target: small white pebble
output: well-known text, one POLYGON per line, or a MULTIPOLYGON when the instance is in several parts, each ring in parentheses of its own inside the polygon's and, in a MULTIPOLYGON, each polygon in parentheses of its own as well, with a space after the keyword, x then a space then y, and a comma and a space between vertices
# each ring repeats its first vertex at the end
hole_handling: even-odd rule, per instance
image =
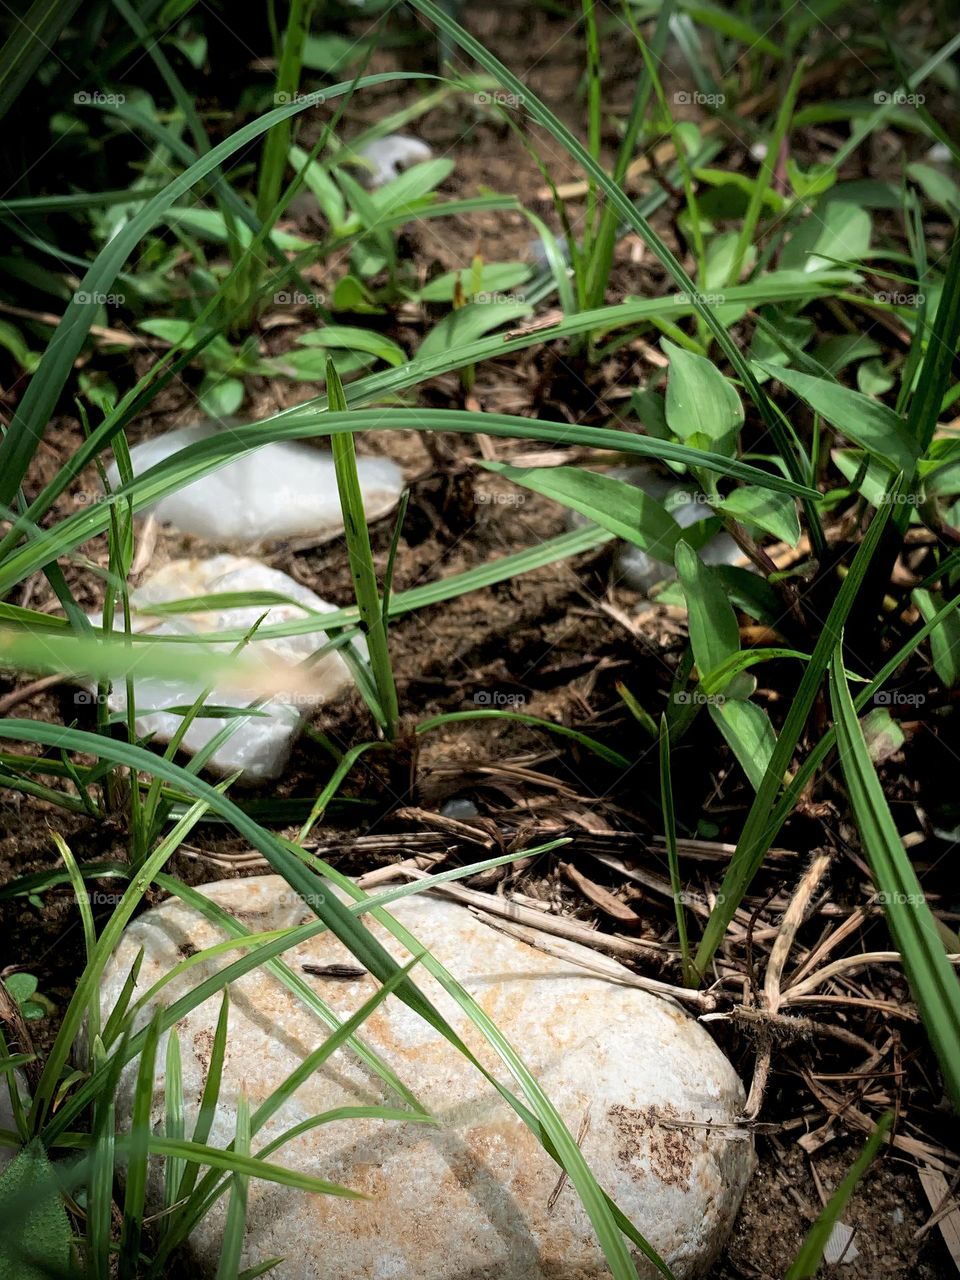
POLYGON ((830 1265, 835 1265, 842 1259, 842 1264, 852 1263, 859 1255, 859 1251, 852 1241, 854 1230, 840 1220, 834 1226, 824 1248, 824 1260, 830 1265))
POLYGON ((371 168, 365 172, 365 180, 370 187, 376 188, 384 185, 396 177, 404 170, 415 164, 431 159, 433 154, 432 149, 422 140, 407 135, 390 135, 373 141, 358 149, 356 154, 364 159, 371 168))
POLYGON ((440 812, 442 816, 453 819, 462 820, 478 817, 478 810, 476 806, 471 800, 461 797, 450 798, 442 805, 440 812))

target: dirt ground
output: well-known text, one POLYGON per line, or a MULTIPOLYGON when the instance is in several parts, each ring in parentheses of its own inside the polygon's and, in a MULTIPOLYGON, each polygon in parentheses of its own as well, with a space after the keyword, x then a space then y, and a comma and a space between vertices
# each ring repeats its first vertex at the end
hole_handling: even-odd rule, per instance
MULTIPOLYGON (((683 649, 683 622, 667 607, 648 609, 618 581, 610 546, 397 620, 390 643, 407 727, 433 714, 473 708, 475 692, 494 690, 523 700, 523 711, 581 727, 638 761, 611 791, 609 767, 580 749, 529 728, 491 723, 453 725, 414 742, 408 734, 390 763, 370 754, 357 765, 343 794, 364 806, 334 810, 316 839, 344 848, 330 859, 354 874, 396 859, 391 847, 350 849, 352 836, 414 836, 422 827, 403 811, 414 806, 435 815, 452 796, 472 799, 501 844, 557 833, 617 832, 624 865, 663 877, 656 751, 618 697, 618 681, 658 712, 683 649)), ((957 1167, 956 1130, 937 1086, 935 1067, 898 973, 888 966, 843 984, 850 1003, 804 1007, 820 1026, 778 1039, 757 1131, 758 1165, 717 1278, 782 1277, 815 1214, 863 1145, 856 1117, 896 1105, 899 1132, 923 1154, 888 1149, 862 1181, 842 1219, 856 1229, 857 1257, 827 1271, 854 1280, 949 1276, 955 1271, 917 1176, 918 1162, 938 1162, 949 1182, 957 1167), (824 1141, 809 1155, 797 1140, 817 1131, 824 1141)), ((566 528, 560 507, 478 471, 475 438, 386 433, 363 439, 363 450, 388 454, 403 465, 412 491, 393 589, 404 590, 539 543, 566 528)), ((598 370, 586 370, 563 349, 542 348, 482 366, 472 393, 480 409, 608 423, 625 411, 625 393, 657 373, 645 343, 634 343, 598 370)), ((764 868, 745 907, 755 923, 778 897, 789 896, 814 850, 828 848, 834 855, 825 893, 799 936, 809 955, 838 919, 868 901, 868 878, 831 781, 780 835, 785 854, 764 868)), ((434 111, 415 130, 457 165, 444 193, 467 197, 486 189, 513 193, 556 226, 537 167, 510 129, 451 106, 434 111)), ((583 126, 575 90, 582 70, 580 43, 563 39, 567 23, 528 11, 472 15, 473 30, 580 132, 583 126)), ((674 939, 672 904, 573 846, 570 862, 633 908, 642 923, 632 927, 610 920, 553 861, 506 875, 489 888, 547 898, 566 915, 602 931, 667 945, 674 939)), ((67 891, 54 889, 35 905, 22 898, 0 903, 0 964, 26 968, 58 1009, 64 1008, 80 963, 80 923, 67 891)), ((698 718, 677 753, 679 823, 684 836, 705 843, 734 841, 752 794, 706 717, 698 718)), ((98 825, 32 798, 0 791, 0 882, 58 865, 50 829, 60 830, 81 862, 126 857, 120 822, 98 825)), ((519 213, 417 223, 405 230, 401 246, 423 277, 466 265, 475 250, 491 261, 529 256, 532 231, 519 213)), ((940 798, 927 767, 931 729, 921 726, 909 751, 887 761, 885 779, 903 832, 920 832, 919 864, 932 869, 946 847, 931 831, 940 798)), ((273 548, 263 557, 338 606, 354 603, 342 543, 310 549, 273 548)), ((246 852, 241 842, 212 823, 202 826, 168 869, 194 884, 232 874, 228 859, 246 852)), ((329 755, 305 733, 271 803, 313 798, 329 774, 329 755)), ((195 381, 173 383, 129 434, 131 443, 196 419, 195 381)), ((664 289, 661 279, 630 236, 619 247, 610 298, 664 289)), ((315 724, 343 750, 372 736, 370 719, 358 696, 346 696, 315 724)), ((762 1041, 733 1014, 707 1024, 749 1085, 762 1041)), ((32 497, 80 439, 79 423, 65 415, 47 437, 25 489, 32 497)), ((107 549, 101 540, 66 570, 83 607, 96 609, 107 549)), ((315 386, 255 384, 243 415, 253 420, 317 393, 315 386)), ((26 698, 12 714, 61 722, 78 714, 67 689, 54 687, 26 698)), ((751 998, 769 942, 725 953, 744 978, 723 1008, 751 998)), ((771 666, 758 695, 777 721, 791 695, 794 670, 771 666)), ((346 119, 353 132, 410 99, 387 91, 359 102, 346 119)), ((613 105, 627 107, 636 69, 624 47, 608 69, 613 105)), ((579 176, 556 145, 534 130, 528 139, 559 183, 579 176)), ((866 909, 848 949, 881 950, 888 945, 881 915, 866 909)), ((634 967, 650 976, 678 981, 675 960, 653 947, 638 949, 634 967)), ((453 374, 420 388, 420 404, 462 405, 463 389, 453 374)), ((391 324, 390 333, 411 350, 429 319, 410 307, 391 324)), ((705 857, 684 867, 705 896, 718 887, 723 864, 705 857)), ((202 547, 162 531, 151 565, 202 547)), ((56 517, 78 508, 96 480, 87 474, 57 503, 56 517)), ((263 326, 264 351, 287 349, 298 328, 263 326)), ((26 588, 31 607, 55 607, 39 574, 26 588)), ((378 566, 384 566, 392 529, 388 519, 373 530, 378 566)), ((533 454, 530 442, 496 442, 496 457, 533 454)), ((655 218, 658 231, 676 245, 670 202, 655 218)), ((55 1017, 32 1025, 40 1049, 51 1039, 55 1017)), ((0 698, 30 682, 0 678, 0 698)), ((152 357, 137 351, 131 373, 141 374, 152 357)), ((467 860, 471 849, 453 840, 450 856, 467 860)), ((743 151, 733 146, 729 163, 743 164, 743 151)), ((943 900, 957 908, 948 881, 943 900)))

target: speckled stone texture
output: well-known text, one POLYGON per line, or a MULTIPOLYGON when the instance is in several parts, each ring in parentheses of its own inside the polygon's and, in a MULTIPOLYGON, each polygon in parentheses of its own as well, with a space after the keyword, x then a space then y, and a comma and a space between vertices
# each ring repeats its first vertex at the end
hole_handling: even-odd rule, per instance
MULTIPOLYGON (((243 1267, 282 1254, 286 1259, 272 1274, 282 1280, 596 1280, 609 1274, 576 1192, 568 1184, 554 1197, 559 1171, 516 1115, 450 1045, 399 1000, 391 996, 365 1024, 362 1039, 391 1065, 441 1126, 353 1119, 323 1125, 287 1144, 271 1159, 367 1193, 369 1202, 316 1196, 252 1181, 243 1267)), ((420 895, 391 905, 390 911, 462 982, 532 1068, 575 1137, 589 1118, 581 1146, 597 1178, 680 1278, 706 1276, 732 1224, 753 1165, 752 1142, 734 1123, 744 1098, 737 1075, 706 1031, 683 1011, 658 997, 600 980, 490 928, 457 904, 420 895)), ((233 1138, 235 1101, 242 1086, 255 1107, 326 1037, 322 1022, 272 976, 259 970, 232 985, 229 1039, 221 1098, 211 1142, 225 1147, 233 1138)), ((220 931, 173 899, 133 921, 103 977, 103 1011, 111 1010, 140 946, 146 951, 137 990, 144 991, 183 957, 222 939, 220 931)), ((353 1053, 341 1048, 254 1137, 254 1151, 293 1125, 337 1106, 398 1102, 353 1053)), ((201 890, 255 931, 295 926, 314 917, 281 878, 268 876, 210 884, 201 890)), ((377 989, 370 976, 348 979, 311 975, 303 965, 357 964, 332 934, 322 933, 285 955, 286 962, 344 1019, 377 989)), ((220 998, 209 999, 179 1024, 189 1136, 206 1072, 220 998)), ((456 1004, 421 967, 414 978, 477 1054, 506 1083, 512 1083, 501 1063, 456 1004)), ((224 1199, 191 1239, 192 1263, 199 1277, 215 1273, 225 1205, 224 1199)), ((222 956, 167 985, 162 998, 168 1004, 228 961, 222 956)), ((118 1095, 118 1128, 129 1122, 134 1070, 127 1068, 118 1095)), ((399 961, 410 955, 375 922, 372 929, 399 961)), ((159 1075, 153 1121, 162 1126, 163 1080, 159 1075)), ((638 1274, 644 1278, 658 1273, 637 1253, 638 1274)), ((155 1209, 162 1176, 157 1168, 150 1191, 155 1209)))

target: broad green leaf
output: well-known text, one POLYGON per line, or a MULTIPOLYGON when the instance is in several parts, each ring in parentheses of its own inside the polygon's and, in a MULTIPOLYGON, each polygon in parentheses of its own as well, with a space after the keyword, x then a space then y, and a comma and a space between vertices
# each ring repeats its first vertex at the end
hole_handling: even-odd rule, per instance
POLYGON ((835 375, 851 364, 880 354, 881 350, 880 344, 867 334, 859 333, 837 335, 827 339, 814 349, 812 354, 827 372, 835 375))
POLYGON ((917 162, 908 165, 906 170, 907 176, 917 183, 930 201, 941 206, 955 223, 960 217, 960 187, 954 179, 947 174, 932 166, 917 162))
POLYGON ((744 771, 754 790, 758 789, 771 759, 776 743, 776 736, 766 711, 752 701, 731 698, 708 703, 708 709, 711 717, 720 730, 744 771))
MULTIPOLYGON (((725 232, 712 238, 707 244, 704 267, 704 290, 709 293, 715 290, 722 291, 728 282, 737 250, 738 236, 736 232, 725 232)), ((745 266, 752 267, 755 256, 755 250, 751 250, 745 258, 745 266)), ((740 303, 737 309, 742 313, 745 309, 740 303)), ((719 302, 722 314, 724 309, 719 302)))
POLYGON ((297 341, 300 345, 369 353, 394 366, 404 363, 408 359, 405 351, 395 342, 374 330, 348 326, 329 325, 299 335, 297 341))
POLYGON ((519 468, 506 463, 478 460, 478 465, 575 510, 616 535, 638 546, 659 561, 672 565, 677 544, 684 532, 664 506, 638 487, 617 478, 573 467, 539 468, 519 468))
POLYGON ((334 234, 338 234, 346 222, 346 205, 339 187, 327 171, 315 160, 309 160, 309 152, 297 146, 291 146, 289 153, 290 164, 299 174, 302 170, 304 186, 316 197, 317 203, 334 234))
MULTIPOLYGON (((484 263, 475 290, 476 294, 507 295, 530 278, 532 268, 527 264, 516 262, 484 263)), ((436 303, 452 303, 458 280, 465 292, 469 291, 473 274, 470 266, 458 271, 451 271, 434 278, 415 295, 418 301, 436 303)), ((501 303, 505 306, 512 302, 523 301, 522 297, 511 298, 501 303)))
POLYGON ((716 509, 749 526, 754 526, 793 546, 799 541, 801 531, 795 501, 786 495, 751 486, 744 486, 736 489, 722 502, 716 505, 716 509))
MULTIPOLYGON (((740 650, 739 630, 735 613, 715 572, 703 563, 692 549, 682 542, 677 546, 676 561, 678 576, 687 603, 690 640, 698 671, 702 677, 729 662, 740 650)), ((718 726, 755 790, 764 776, 775 746, 775 736, 767 715, 760 706, 733 696, 704 694, 711 717, 718 726)))
POLYGON ((767 33, 757 28, 732 11, 732 7, 716 5, 706 0, 679 0, 679 7, 697 23, 737 40, 750 50, 759 49, 777 59, 783 59, 783 51, 769 37, 767 33))
MULTIPOLYGON (((396 259, 396 248, 390 229, 381 223, 381 212, 373 197, 373 193, 369 192, 354 178, 344 170, 337 170, 337 179, 353 211, 361 221, 364 228, 370 235, 383 256, 385 262, 394 268, 396 259)), ((354 255, 363 247, 361 242, 354 242, 354 255)))
MULTIPOLYGON (((166 211, 165 220, 174 226, 181 227, 190 234, 217 244, 228 244, 230 239, 223 214, 218 211, 199 208, 175 207, 166 211)), ((272 233, 273 240, 281 249, 295 253, 311 248, 313 242, 301 236, 275 229, 272 233)), ((241 246, 246 247, 253 243, 254 235, 249 227, 238 222, 233 229, 241 246)))
MULTIPOLYGON (((930 640, 934 669, 946 688, 953 689, 960 678, 960 618, 955 611, 946 615, 934 628, 930 636, 930 640)), ((929 623, 943 606, 943 600, 929 591, 917 588, 911 595, 925 622, 929 623)))
POLYGON ((0 320, 0 346, 6 349, 21 368, 31 373, 35 370, 40 358, 39 354, 30 350, 26 340, 16 326, 5 320, 0 320))
POLYGON ((892 389, 896 382, 896 376, 891 368, 884 365, 881 360, 871 359, 860 364, 857 369, 857 387, 862 394, 874 397, 880 397, 892 389))
POLYGON ((425 359, 441 352, 471 343, 503 325, 526 316, 532 311, 531 305, 519 300, 512 302, 473 302, 452 311, 441 319, 425 337, 417 350, 417 359, 425 359))
POLYGON ((676 546, 675 558, 677 573, 687 604, 690 641, 698 671, 702 675, 712 671, 740 650, 739 629, 735 613, 716 574, 702 562, 696 552, 682 540, 676 546))
POLYGON ((666 419, 671 431, 681 440, 687 440, 694 436, 709 440, 718 452, 733 456, 736 452, 738 434, 744 420, 743 406, 735 388, 710 360, 685 350, 663 338, 660 345, 670 361, 666 398, 666 419))
MULTIPOLYGON (((757 316, 757 324, 752 337, 749 352, 751 361, 758 370, 758 380, 762 383, 769 381, 771 375, 760 368, 761 362, 781 367, 793 362, 802 368, 805 357, 803 349, 809 342, 815 331, 814 322, 803 316, 794 316, 785 308, 771 307, 761 309, 757 316)), ((820 371, 812 364, 808 372, 815 373, 820 371)))
POLYGON ((353 275, 348 274, 340 279, 335 286, 331 304, 334 311, 341 311, 359 314, 384 314, 386 309, 375 304, 372 295, 363 282, 353 275))
MULTIPOLYGON (((709 192, 700 201, 701 212, 717 218, 743 215, 758 185, 757 180, 744 173, 725 169, 699 166, 692 171, 695 179, 722 194, 712 199, 709 192)), ((763 188, 760 197, 762 206, 770 213, 778 214, 786 207, 787 201, 778 193, 769 186, 763 188)), ((718 242, 732 236, 732 247, 736 246, 737 232, 725 232, 711 240, 707 247, 708 254, 718 252, 713 246, 718 242)), ((729 275, 728 271, 721 279, 714 277, 713 284, 725 283, 729 275)))
POLYGON ((455 166, 454 160, 446 158, 436 158, 414 165, 400 173, 384 186, 370 195, 371 201, 381 216, 398 211, 424 201, 452 172, 455 166))
POLYGON ((200 406, 206 417, 217 420, 231 417, 238 412, 243 403, 246 394, 244 384, 241 379, 209 372, 203 379, 198 395, 200 406))
MULTIPOLYGON (((308 347, 289 351, 265 361, 266 371, 293 379, 325 382, 327 351, 323 348, 308 347)), ((376 357, 366 352, 352 351, 339 357, 338 366, 343 376, 348 376, 358 371, 369 367, 376 362, 376 357)))
POLYGON ((302 65, 312 70, 328 73, 344 72, 351 66, 360 61, 366 52, 367 44, 362 40, 356 40, 328 31, 321 35, 308 33, 304 38, 301 59, 302 65))
POLYGON ((845 479, 851 484, 857 479, 857 491, 876 508, 889 499, 890 471, 887 464, 861 450, 847 449, 835 449, 831 455, 832 460, 845 479))
POLYGON ((877 401, 841 386, 831 379, 816 377, 764 362, 758 362, 760 368, 775 378, 845 435, 874 454, 889 461, 896 470, 912 474, 918 455, 918 448, 908 433, 905 421, 891 409, 877 401))
POLYGON ((905 741, 905 734, 898 722, 894 720, 886 706, 877 706, 861 718, 860 723, 871 761, 876 764, 881 763, 899 751, 905 741))
POLYGON ((833 186, 837 179, 836 173, 830 165, 814 164, 804 172, 792 157, 787 156, 786 161, 787 176, 794 194, 801 201, 807 201, 822 194, 833 186))
POLYGON ((869 250, 872 226, 870 215, 864 207, 844 201, 829 200, 820 203, 788 241, 781 258, 782 268, 814 271, 838 262, 860 262, 869 250))

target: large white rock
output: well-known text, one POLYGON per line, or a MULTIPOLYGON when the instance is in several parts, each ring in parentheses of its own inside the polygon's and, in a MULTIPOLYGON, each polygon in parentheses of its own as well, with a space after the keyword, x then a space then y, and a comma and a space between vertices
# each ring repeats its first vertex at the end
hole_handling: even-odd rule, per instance
MULTIPOLYGON (((440 1123, 440 1127, 363 1119, 324 1124, 281 1147, 272 1160, 365 1192, 369 1202, 317 1197, 251 1181, 243 1267, 284 1255, 273 1275, 282 1280, 601 1280, 609 1275, 586 1214, 569 1184, 556 1194, 559 1170, 516 1115, 451 1046, 396 997, 389 997, 364 1025, 361 1039, 387 1062, 440 1123)), ((681 1278, 706 1275, 731 1227, 752 1167, 752 1140, 734 1124, 744 1098, 733 1068, 704 1029, 677 1006, 638 990, 614 985, 493 930, 457 905, 429 896, 397 902, 389 909, 465 986, 535 1072, 606 1190, 681 1278)), ((211 1142, 224 1146, 233 1139, 236 1098, 245 1089, 253 1111, 328 1034, 320 1020, 274 978, 261 969, 233 984, 223 1085, 211 1142)), ((192 910, 173 899, 141 915, 127 930, 103 978, 103 1017, 112 1009, 139 948, 145 948, 137 989, 142 992, 183 958, 222 939, 219 931, 192 910)), ((336 1107, 360 1104, 402 1105, 350 1051, 341 1049, 299 1089, 253 1140, 254 1152, 290 1127, 336 1107)), ((201 890, 255 931, 294 926, 314 917, 280 877, 268 876, 209 884, 201 890)), ((328 977, 310 971, 357 961, 327 931, 285 955, 286 962, 344 1019, 378 989, 372 977, 328 977)), ((179 1023, 188 1137, 206 1073, 221 998, 213 996, 179 1023)), ((486 1065, 509 1085, 510 1077, 468 1018, 421 966, 414 979, 486 1065)), ((191 1274, 210 1276, 216 1268, 225 1207, 222 1201, 191 1239, 191 1274)), ((167 1005, 228 961, 224 955, 167 985, 161 999, 167 1005)), ((122 1077, 118 1097, 118 1128, 129 1123, 135 1072, 132 1064, 122 1077)), ((397 960, 411 958, 390 934, 366 920, 397 960)), ((154 1101, 154 1123, 162 1124, 164 1083, 161 1070, 154 1101)), ((656 1272, 638 1252, 636 1266, 643 1280, 656 1272)), ((150 1195, 155 1210, 162 1177, 156 1168, 150 1195)))
MULTIPOLYGON (((282 540, 296 540, 302 544, 320 543, 338 535, 344 529, 332 455, 297 442, 274 442, 249 453, 162 499, 152 508, 160 520, 187 534, 201 537, 217 545, 248 548, 282 540)), ((374 520, 390 512, 399 500, 403 487, 402 470, 388 458, 361 456, 356 460, 367 519, 374 520)), ((133 471, 137 476, 191 444, 230 429, 200 423, 161 435, 136 446, 130 451, 133 471)), ((120 483, 115 463, 107 473, 112 489, 120 483)))
MULTIPOLYGON (((310 611, 327 614, 337 608, 289 576, 254 559, 226 554, 203 560, 182 559, 170 562, 130 593, 133 631, 158 635, 197 635, 216 631, 252 628, 264 614, 261 628, 306 617, 310 611), (293 598, 290 604, 256 605, 165 617, 161 620, 135 610, 151 604, 212 594, 268 590, 293 598)), ((240 769, 245 781, 253 782, 277 777, 284 768, 305 716, 318 706, 335 698, 353 680, 340 654, 331 651, 310 668, 315 680, 309 694, 270 697, 250 718, 229 719, 212 716, 194 719, 184 736, 182 748, 191 754, 201 749, 228 723, 234 726, 231 736, 212 755, 206 767, 225 775, 240 769)), ((168 743, 181 724, 182 716, 162 708, 191 706, 204 688, 186 672, 183 679, 135 678, 136 733, 168 743)), ((248 649, 295 666, 328 642, 322 630, 304 634, 251 641, 248 649)), ((246 707, 252 699, 236 691, 214 690, 205 701, 212 706, 246 707)), ((121 713, 127 709, 125 682, 115 683, 109 698, 110 711, 121 713)), ((231 652, 235 644, 211 645, 212 651, 231 652)), ((99 627, 103 616, 94 614, 91 619, 99 627)), ((114 624, 122 630, 122 614, 114 624)))

